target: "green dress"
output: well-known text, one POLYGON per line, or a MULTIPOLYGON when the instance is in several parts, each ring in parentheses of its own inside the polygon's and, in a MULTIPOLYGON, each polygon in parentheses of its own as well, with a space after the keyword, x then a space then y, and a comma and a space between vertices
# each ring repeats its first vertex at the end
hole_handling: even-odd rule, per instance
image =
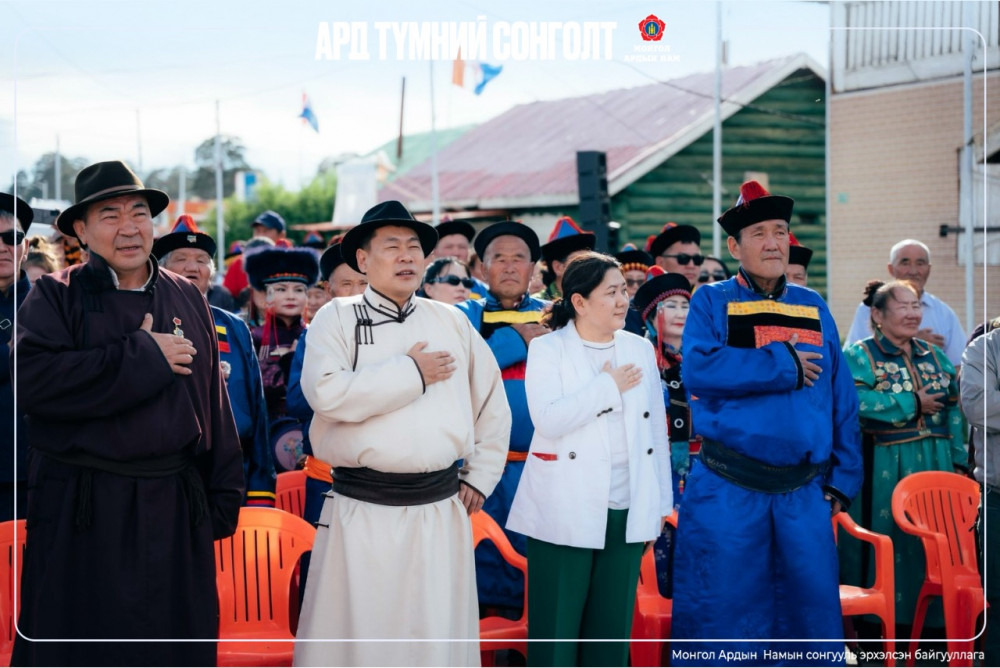
MULTIPOLYGON (((964 421, 960 412, 955 368, 939 347, 919 339, 911 340, 912 357, 900 350, 879 333, 852 346, 845 353, 858 392, 866 474, 863 488, 850 507, 851 517, 861 525, 892 538, 895 558, 895 614, 897 624, 911 624, 925 571, 923 548, 919 539, 901 531, 893 519, 891 507, 892 492, 900 479, 915 472, 932 470, 951 471, 967 464, 964 421), (945 407, 934 415, 919 415, 916 391, 929 386, 945 407)), ((844 539, 840 547, 842 583, 870 586, 874 579, 874 556, 856 540, 844 539)), ((932 605, 924 627, 944 626, 939 607, 932 605)))

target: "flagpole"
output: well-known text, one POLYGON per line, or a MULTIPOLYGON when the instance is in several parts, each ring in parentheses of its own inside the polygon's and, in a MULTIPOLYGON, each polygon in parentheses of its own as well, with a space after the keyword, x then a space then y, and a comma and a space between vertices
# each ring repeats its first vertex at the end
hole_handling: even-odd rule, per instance
POLYGON ((216 239, 217 243, 217 266, 220 271, 224 267, 225 249, 225 237, 223 195, 223 174, 221 137, 220 102, 216 100, 216 120, 217 130, 215 138, 216 195, 217 219, 216 239))
POLYGON ((432 222, 435 227, 440 221, 439 184, 437 158, 436 124, 435 111, 434 80, 434 62, 432 58, 429 62, 430 68, 430 92, 431 114, 431 150, 432 204, 432 222))
POLYGON ((401 160, 403 152, 403 122, 405 99, 405 76, 402 79, 400 107, 399 124, 399 131, 397 143, 397 149, 396 153, 397 163, 401 160))

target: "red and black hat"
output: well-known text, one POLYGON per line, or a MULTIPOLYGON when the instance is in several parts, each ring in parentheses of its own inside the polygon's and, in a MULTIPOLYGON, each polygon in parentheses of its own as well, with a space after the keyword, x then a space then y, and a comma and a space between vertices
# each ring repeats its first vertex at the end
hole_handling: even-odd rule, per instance
POLYGON ((700 231, 692 225, 680 224, 673 222, 668 222, 664 226, 659 234, 649 242, 648 246, 649 254, 654 258, 658 257, 668 248, 675 243, 679 242, 700 244, 701 238, 700 231))
POLYGON ((182 248, 191 248, 205 251, 210 256, 214 256, 217 248, 216 243, 212 237, 200 231, 196 223, 190 215, 185 214, 179 217, 170 232, 157 239, 152 245, 152 254, 158 261, 174 250, 182 248))
POLYGON ((639 312, 644 323, 652 310, 662 301, 672 296, 682 296, 690 301, 691 297, 690 283, 684 275, 677 273, 669 273, 651 272, 647 280, 637 291, 633 299, 634 308, 639 312))
POLYGON ((788 264, 802 265, 806 270, 813 254, 812 250, 801 245, 792 233, 789 234, 790 240, 789 257, 788 264))
POLYGON ((310 231, 303 240, 302 246, 312 248, 322 252, 327 247, 327 243, 321 235, 315 231, 310 231))
POLYGON ((596 244, 596 238, 593 232, 582 230, 572 218, 566 216, 557 220, 546 244, 542 245, 540 249, 542 257, 551 269, 553 261, 564 261, 571 253, 581 250, 593 250, 596 244))
POLYGON ((751 225, 767 220, 783 220, 790 223, 794 204, 794 200, 788 197, 771 195, 763 186, 756 181, 752 180, 744 183, 740 189, 740 195, 735 205, 720 216, 718 222, 730 236, 735 236, 743 229, 751 225))
POLYGON ((319 271, 319 264, 314 251, 310 249, 285 249, 276 247, 244 255, 244 267, 250 284, 253 288, 263 291, 270 283, 285 282, 297 282, 310 286, 316 283, 319 271))

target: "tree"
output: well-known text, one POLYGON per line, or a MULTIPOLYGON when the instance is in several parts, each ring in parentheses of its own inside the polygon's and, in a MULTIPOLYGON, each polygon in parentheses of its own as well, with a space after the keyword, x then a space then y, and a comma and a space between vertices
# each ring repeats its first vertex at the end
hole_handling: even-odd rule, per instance
MULTIPOLYGON (((195 151, 195 169, 194 178, 190 180, 190 194, 205 199, 215 199, 216 195, 215 168, 215 138, 211 137, 201 142, 195 151)), ((223 175, 223 195, 226 199, 232 195, 235 187, 235 172, 242 170, 248 170, 252 169, 245 157, 246 149, 240 138, 234 136, 222 135, 221 140, 223 175)))
MULTIPOLYGON (((170 168, 155 168, 146 175, 143 180, 145 186, 149 188, 159 189, 165 192, 170 196, 172 200, 180 198, 180 177, 182 172, 186 172, 185 168, 181 166, 170 168)), ((185 185, 186 191, 186 197, 191 195, 191 178, 188 173, 185 185)))
MULTIPOLYGON (((237 239, 246 240, 252 236, 251 223, 264 210, 274 210, 282 216, 288 225, 322 222, 331 220, 336 192, 336 175, 332 172, 316 176, 309 185, 297 192, 289 192, 279 185, 265 181, 258 186, 257 192, 258 198, 257 202, 241 202, 232 197, 225 199, 224 210, 227 243, 237 239)), ((203 229, 214 230, 217 222, 214 207, 202 224, 203 229)), ((301 231, 289 230, 288 235, 294 242, 300 242, 305 236, 301 231)))
MULTIPOLYGON (((41 198, 56 198, 55 177, 55 170, 56 152, 50 152, 42 155, 36 162, 31 171, 30 175, 22 169, 16 176, 18 188, 18 196, 27 201, 34 197, 41 198)), ((83 157, 69 158, 60 154, 61 162, 60 169, 61 199, 74 201, 74 185, 77 174, 90 163, 88 159, 83 157)), ((13 193, 13 181, 8 191, 13 193)))

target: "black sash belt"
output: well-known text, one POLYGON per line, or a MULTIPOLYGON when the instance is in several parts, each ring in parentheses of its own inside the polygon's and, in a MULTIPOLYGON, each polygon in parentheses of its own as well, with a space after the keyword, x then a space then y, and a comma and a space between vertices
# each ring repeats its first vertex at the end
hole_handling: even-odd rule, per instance
POLYGON ((69 453, 40 452, 46 457, 71 466, 79 467, 76 503, 76 525, 82 528, 90 525, 92 514, 91 500, 92 488, 92 476, 94 470, 127 477, 150 478, 159 478, 177 475, 181 476, 182 487, 188 502, 191 522, 197 526, 208 512, 208 503, 203 481, 194 466, 195 460, 190 452, 182 451, 159 457, 128 461, 112 460, 81 452, 69 453))
POLYGON ((429 504, 451 497, 459 492, 458 464, 456 463, 446 469, 427 473, 386 473, 363 467, 357 468, 335 467, 333 471, 333 493, 366 502, 391 506, 404 506, 429 504))
POLYGON ((818 475, 825 475, 831 465, 828 460, 820 463, 805 463, 792 466, 776 466, 765 463, 737 452, 716 441, 707 438, 703 440, 700 455, 701 461, 713 472, 739 486, 753 491, 776 494, 794 491, 803 487, 818 475))

